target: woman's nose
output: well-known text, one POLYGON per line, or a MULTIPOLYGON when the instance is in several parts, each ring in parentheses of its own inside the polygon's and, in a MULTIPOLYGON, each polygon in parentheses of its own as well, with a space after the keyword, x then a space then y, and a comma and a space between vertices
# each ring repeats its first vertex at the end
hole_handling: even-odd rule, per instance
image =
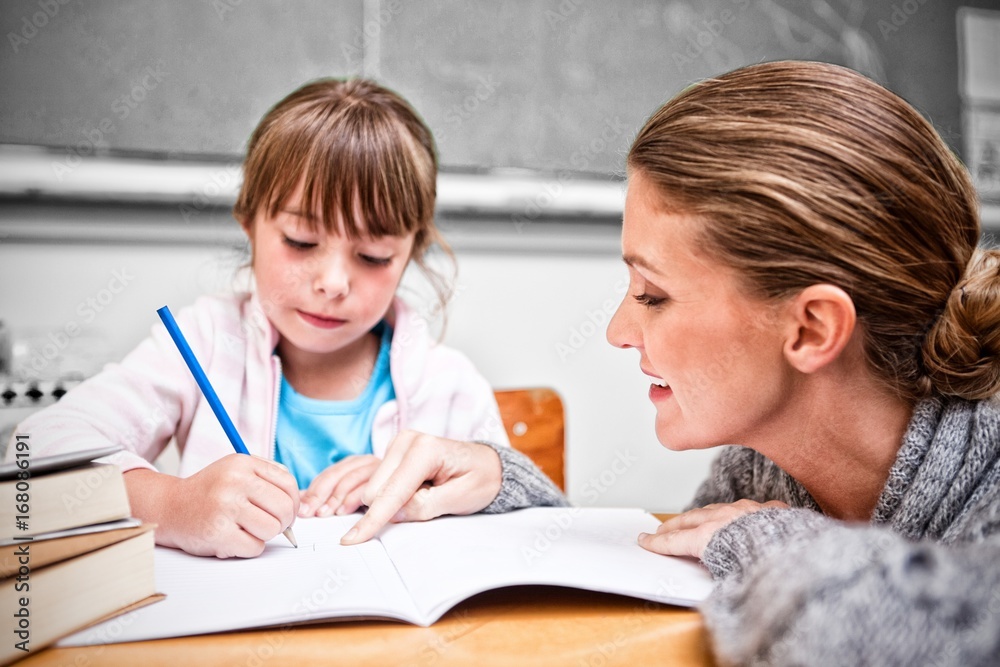
POLYGON ((637 326, 628 310, 627 303, 627 294, 609 321, 606 334, 608 342, 613 346, 624 349, 639 346, 641 342, 637 334, 638 332, 637 326))

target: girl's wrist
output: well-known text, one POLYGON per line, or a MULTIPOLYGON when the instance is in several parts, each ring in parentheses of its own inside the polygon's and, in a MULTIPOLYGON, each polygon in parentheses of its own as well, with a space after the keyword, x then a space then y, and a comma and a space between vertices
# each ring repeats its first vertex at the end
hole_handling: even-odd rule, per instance
POLYGON ((155 539, 157 544, 168 547, 179 548, 174 535, 174 519, 177 515, 172 500, 182 479, 146 468, 137 468, 124 473, 124 479, 133 517, 137 518, 146 523, 156 524, 155 539))

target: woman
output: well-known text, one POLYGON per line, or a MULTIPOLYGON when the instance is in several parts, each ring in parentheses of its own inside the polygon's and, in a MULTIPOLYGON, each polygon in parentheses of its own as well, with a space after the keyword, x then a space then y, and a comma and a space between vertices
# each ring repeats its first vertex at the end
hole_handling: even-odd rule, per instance
MULTIPOLYGON (((1000 252, 980 249, 977 201, 969 176, 928 123, 899 97, 850 70, 821 63, 783 62, 751 66, 693 86, 650 117, 630 149, 622 245, 631 288, 608 328, 611 343, 639 350, 641 370, 650 377, 658 440, 674 451, 737 443, 720 454, 689 510, 638 541, 657 553, 698 556, 720 583, 703 609, 717 654, 724 663, 797 664, 994 664, 1000 652, 1000 473, 1000 325, 1000 252)), ((452 491, 489 483, 500 491, 486 511, 559 502, 559 496, 512 453, 461 444, 407 436, 395 445, 365 492, 370 510, 348 542, 368 538, 385 522, 481 510, 452 491)))

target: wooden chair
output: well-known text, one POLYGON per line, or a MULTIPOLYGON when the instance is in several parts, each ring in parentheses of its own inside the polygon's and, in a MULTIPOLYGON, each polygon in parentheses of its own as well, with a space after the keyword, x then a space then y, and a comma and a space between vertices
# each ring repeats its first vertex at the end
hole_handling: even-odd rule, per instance
POLYGON ((561 489, 565 491, 565 464, 564 460, 565 434, 563 403, 559 395, 551 388, 525 388, 508 390, 496 390, 495 395, 503 422, 512 446, 530 457, 535 464, 561 489))

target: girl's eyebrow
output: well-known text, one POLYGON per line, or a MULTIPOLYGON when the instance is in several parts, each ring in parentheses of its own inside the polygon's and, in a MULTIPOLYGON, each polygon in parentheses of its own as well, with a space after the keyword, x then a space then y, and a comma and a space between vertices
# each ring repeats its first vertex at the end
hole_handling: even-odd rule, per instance
POLYGON ((304 212, 297 208, 285 207, 281 207, 279 211, 290 215, 302 218, 307 220, 311 220, 315 219, 315 216, 308 212, 304 212))

